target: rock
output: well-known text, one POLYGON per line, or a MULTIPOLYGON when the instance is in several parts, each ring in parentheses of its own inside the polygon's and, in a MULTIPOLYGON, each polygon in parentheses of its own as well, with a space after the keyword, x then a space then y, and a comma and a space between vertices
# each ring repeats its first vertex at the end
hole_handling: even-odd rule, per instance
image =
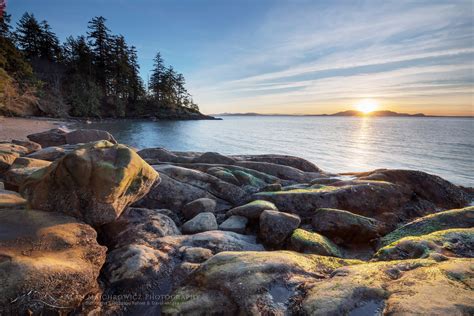
POLYGON ((0 281, 0 309, 12 314, 25 315, 30 313, 36 315, 47 313, 54 314, 63 314, 72 312, 78 309, 87 295, 96 295, 100 293, 97 281, 101 267, 105 260, 106 247, 100 246, 96 240, 96 232, 89 226, 80 222, 73 218, 59 213, 51 212, 16 210, 1 210, 0 215, 0 281))
POLYGON ((117 144, 117 142, 111 134, 106 131, 101 130, 89 129, 80 129, 69 132, 65 136, 66 144, 73 144, 86 143, 104 140, 108 141, 114 144, 117 144))
POLYGON ((265 162, 274 164, 283 165, 295 168, 305 172, 322 172, 319 168, 312 163, 302 158, 292 156, 282 155, 267 154, 265 155, 258 155, 236 156, 230 156, 232 157, 241 160, 261 162, 265 162))
POLYGON ((246 217, 236 215, 232 215, 221 224, 220 223, 219 228, 220 230, 236 232, 237 233, 244 234, 246 229, 246 227, 248 220, 246 217))
POLYGON ((17 158, 20 156, 18 153, 7 151, 0 151, 0 175, 4 172, 9 169, 11 165, 15 160, 17 158))
POLYGON ((204 212, 197 215, 192 219, 184 223, 181 228, 182 232, 188 234, 193 234, 213 230, 217 230, 218 228, 217 222, 214 214, 210 212, 204 212))
POLYGON ((273 184, 269 184, 260 189, 260 191, 265 192, 270 192, 281 191, 282 189, 282 185, 279 183, 275 183, 273 184))
POLYGON ((237 204, 247 197, 247 193, 239 187, 219 179, 206 173, 196 170, 180 167, 169 165, 159 165, 154 167, 160 174, 164 174, 177 181, 188 184, 206 191, 213 196, 219 198, 232 204, 237 204))
POLYGON ((280 179, 293 181, 298 182, 308 182, 320 174, 314 173, 307 173, 295 168, 288 166, 277 164, 265 162, 249 161, 237 161, 234 165, 242 167, 259 171, 278 178, 280 179))
POLYGON ((0 188, 0 209, 12 209, 23 208, 25 207, 27 202, 21 195, 17 193, 12 191, 6 190, 0 188))
POLYGON ((262 239, 266 244, 273 245, 277 246, 284 242, 292 233, 296 228, 298 228, 301 221, 299 217, 295 215, 277 211, 271 210, 266 210, 261 213, 260 218, 260 230, 259 234, 262 239))
POLYGON ((273 203, 261 200, 256 200, 241 206, 231 209, 225 214, 229 217, 233 215, 237 215, 245 217, 249 219, 258 219, 264 210, 273 210, 277 211, 278 210, 273 203))
POLYGON ((342 210, 324 208, 316 210, 312 218, 312 226, 315 231, 330 238, 338 244, 348 244, 367 243, 372 240, 379 237, 383 230, 383 224, 373 219, 342 210))
POLYGON ((5 182, 11 187, 19 188, 20 185, 34 172, 42 168, 49 166, 52 163, 48 161, 24 157, 20 157, 15 159, 15 160, 8 170, 4 175, 5 182))
POLYGON ((42 149, 42 146, 39 144, 32 141, 24 140, 12 140, 12 143, 18 145, 25 147, 27 150, 26 154, 29 154, 42 149))
POLYGON ((181 219, 176 212, 172 211, 168 209, 154 209, 154 211, 160 214, 162 214, 172 219, 177 226, 181 226, 182 225, 182 221, 181 219))
POLYGON ((290 238, 290 249, 298 252, 316 254, 326 256, 339 257, 343 257, 341 250, 330 240, 324 236, 317 233, 311 232, 299 228, 294 230, 290 238))
POLYGON ((10 152, 18 154, 20 156, 22 156, 28 153, 30 151, 26 147, 12 143, 0 143, 0 152, 10 152))
POLYGON ((199 247, 189 247, 184 249, 183 254, 183 259, 188 262, 195 263, 201 263, 213 256, 213 254, 211 250, 205 248, 199 247))
POLYGON ((210 311, 222 314, 263 315, 292 315, 298 313, 299 306, 290 302, 299 302, 303 297, 303 293, 299 290, 308 282, 329 276, 330 272, 339 267, 358 262, 335 258, 300 254, 288 251, 274 251, 272 252, 225 252, 215 255, 202 264, 191 276, 184 286, 180 287, 169 296, 170 300, 164 305, 162 311, 164 315, 185 315, 192 314, 199 315, 206 314, 210 311))
POLYGON ((391 170, 384 169, 373 171, 358 178, 361 180, 374 180, 390 182, 411 189, 418 197, 431 202, 443 209, 457 208, 466 206, 470 203, 470 199, 467 193, 457 186, 437 176, 418 171, 410 170, 391 170))
POLYGON ((421 315, 468 315, 473 313, 474 309, 472 302, 472 290, 468 284, 472 284, 473 272, 471 268, 472 260, 468 259, 455 259, 438 263, 431 260, 418 259, 411 260, 357 264, 340 268, 333 271, 330 278, 306 284, 305 289, 306 295, 300 304, 302 309, 300 312, 309 315, 409 315, 415 313, 421 315))
POLYGON ((159 178, 158 174, 133 151, 126 146, 113 144, 107 141, 103 141, 87 144, 68 154, 48 167, 41 169, 25 181, 20 190, 27 199, 30 207, 41 210, 66 212, 67 214, 80 219, 96 227, 115 220, 127 206, 144 196, 159 178))
POLYGON ((194 218, 197 214, 205 212, 209 212, 213 213, 215 211, 216 205, 216 201, 212 199, 206 198, 200 198, 186 204, 182 209, 182 213, 185 218, 189 220, 190 219, 194 218))
POLYGON ((406 259, 427 258, 434 254, 440 254, 444 256, 465 257, 474 258, 474 228, 466 228, 464 229, 451 229, 438 231, 425 235, 415 237, 411 236, 402 238, 380 249, 373 257, 377 260, 395 260, 406 259))
POLYGON ((216 200, 216 209, 217 211, 230 208, 231 204, 228 202, 214 196, 206 190, 187 183, 176 180, 160 172, 160 177, 161 181, 159 185, 152 188, 148 194, 141 200, 135 204, 136 206, 153 209, 158 208, 163 208, 175 210, 180 210, 188 203, 200 198, 208 198, 216 200))
POLYGON ((344 183, 340 182, 330 186, 324 186, 316 188, 312 187, 276 192, 260 192, 252 195, 252 199, 260 199, 269 201, 275 204, 279 209, 290 211, 305 219, 313 218, 314 209, 325 208, 343 209, 352 213, 376 219, 393 228, 399 224, 413 219, 422 216, 438 211, 439 209, 436 205, 429 201, 417 198, 412 191, 408 188, 385 182, 369 182, 352 181, 344 183))
POLYGON ((181 235, 180 231, 173 220, 169 217, 160 213, 155 210, 129 207, 122 213, 118 219, 102 226, 101 229, 103 239, 107 240, 106 244, 114 248, 123 245, 144 242, 151 244, 161 237, 173 235, 181 235))
POLYGON ((199 163, 214 164, 218 164, 231 165, 235 163, 235 160, 229 157, 213 152, 207 152, 200 155, 200 156, 193 159, 193 162, 199 163))
MULTIPOLYGON (((133 294, 129 299, 124 295, 134 293, 153 293, 153 295, 169 295, 172 288, 183 282, 199 265, 188 262, 183 262, 183 257, 178 249, 201 248, 208 249, 213 254, 225 251, 264 251, 262 245, 257 244, 255 236, 240 235, 236 233, 215 230, 191 235, 170 235, 159 238, 147 238, 132 244, 126 244, 124 239, 120 246, 112 250, 108 253, 106 264, 103 268, 103 279, 109 286, 104 294, 108 297, 121 294, 124 298, 120 303, 132 303, 127 309, 128 313, 141 313, 154 312, 159 314, 160 310, 153 306, 143 310, 133 304, 133 294)), ((201 260, 210 253, 205 250, 200 250, 201 260)), ((116 303, 112 301, 105 305, 108 309, 113 308, 116 303)))
POLYGON ((67 150, 61 147, 46 147, 36 152, 32 153, 26 156, 29 158, 48 161, 54 161, 65 156, 67 154, 67 150))
POLYGON ((467 207, 462 209, 456 209, 433 214, 420 218, 405 225, 397 229, 385 236, 381 239, 381 246, 386 246, 404 237, 413 236, 419 236, 429 234, 436 231, 457 228, 467 228, 474 227, 474 207, 467 207))
POLYGON ((66 135, 70 130, 63 128, 55 128, 57 129, 52 129, 48 131, 28 135, 27 138, 32 141, 39 144, 43 147, 59 146, 66 144, 66 135))
POLYGON ((193 158, 191 157, 181 157, 172 152, 169 151, 163 148, 147 148, 139 151, 138 154, 139 156, 146 160, 152 160, 156 162, 162 162, 179 163, 192 162, 193 158))
POLYGON ((207 173, 216 177, 226 182, 239 186, 240 184, 239 180, 237 178, 232 172, 232 171, 226 168, 222 167, 212 167, 206 170, 207 173))

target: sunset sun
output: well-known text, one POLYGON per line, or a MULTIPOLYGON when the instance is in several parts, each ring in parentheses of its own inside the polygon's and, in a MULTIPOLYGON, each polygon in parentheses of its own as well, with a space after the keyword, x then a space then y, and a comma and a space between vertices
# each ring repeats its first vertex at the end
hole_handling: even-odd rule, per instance
POLYGON ((367 114, 374 111, 375 110, 379 107, 379 103, 375 100, 371 99, 364 99, 355 104, 356 109, 366 114, 367 114))

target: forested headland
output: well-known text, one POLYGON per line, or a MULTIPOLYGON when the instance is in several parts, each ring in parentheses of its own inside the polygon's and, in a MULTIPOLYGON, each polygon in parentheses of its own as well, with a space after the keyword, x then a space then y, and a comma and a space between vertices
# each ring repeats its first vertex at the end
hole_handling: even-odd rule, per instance
POLYGON ((185 86, 185 77, 171 66, 166 65, 160 53, 156 53, 153 69, 146 85, 140 76, 136 48, 128 43, 123 35, 115 35, 108 28, 104 16, 93 17, 88 23, 86 34, 75 37, 70 36, 62 44, 47 21, 39 21, 32 13, 25 13, 14 27, 11 23, 11 16, 3 12, 0 24, 0 114, 12 116, 32 115, 58 117, 120 118, 129 117, 186 119, 210 118, 201 114, 185 86))

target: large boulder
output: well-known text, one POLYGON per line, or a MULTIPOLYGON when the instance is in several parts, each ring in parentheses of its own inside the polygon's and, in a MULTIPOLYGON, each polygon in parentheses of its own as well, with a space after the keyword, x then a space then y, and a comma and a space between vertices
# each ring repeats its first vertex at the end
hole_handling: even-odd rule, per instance
POLYGON ((214 214, 210 212, 203 212, 205 213, 200 213, 190 220, 184 223, 181 228, 182 232, 188 234, 193 234, 213 230, 218 230, 218 225, 216 221, 216 218, 214 214))
POLYGON ((358 261, 344 260, 336 258, 300 254, 288 251, 275 251, 271 252, 225 252, 217 254, 202 264, 191 276, 184 286, 178 288, 169 296, 169 300, 163 307, 163 315, 203 315, 212 312, 218 314, 261 315, 290 315, 297 314, 300 309, 298 302, 304 297, 304 292, 300 290, 308 282, 329 276, 332 270, 345 265, 356 263, 358 261))
POLYGON ((455 259, 439 263, 432 260, 419 259, 413 260, 367 263, 341 267, 333 271, 330 278, 307 283, 304 288, 305 296, 301 303, 302 315, 410 315, 414 313, 420 315, 471 315, 474 311, 472 296, 473 272, 471 259, 455 259))
POLYGON ((248 220, 246 217, 236 215, 232 215, 219 225, 219 229, 221 230, 228 231, 232 231, 237 233, 244 234, 245 233, 248 220))
POLYGON ((112 143, 117 144, 117 142, 114 138, 109 132, 101 130, 89 129, 80 129, 69 132, 65 136, 66 144, 73 144, 86 143, 104 140, 108 141, 112 143))
POLYGON ((8 170, 15 160, 17 158, 20 156, 19 154, 14 152, 8 151, 1 151, 0 149, 0 175, 7 170, 8 170))
POLYGON ((0 142, 0 151, 5 152, 11 152, 16 153, 21 156, 25 155, 29 153, 29 149, 23 146, 17 144, 5 142, 0 142))
POLYGON ((264 210, 273 210, 278 211, 277 207, 273 203, 266 201, 260 200, 256 200, 251 202, 244 205, 239 206, 228 211, 226 214, 229 217, 235 215, 241 216, 245 217, 249 219, 258 219, 264 210))
POLYGON ((445 211, 433 214, 417 219, 393 231, 385 236, 381 240, 381 246, 386 246, 404 237, 413 236, 419 236, 429 234, 436 231, 457 228, 467 228, 474 227, 474 207, 470 206, 462 209, 457 209, 445 211))
POLYGON ((260 229, 259 234, 262 239, 266 244, 276 246, 281 245, 292 233, 298 227, 301 222, 300 218, 296 215, 277 211, 270 210, 266 210, 261 213, 259 225, 260 229))
POLYGON ((474 228, 459 228, 437 231, 426 235, 418 236, 410 236, 402 238, 380 249, 374 256, 378 260, 394 260, 422 258, 426 258, 430 256, 437 258, 441 256, 468 257, 474 257, 474 228))
POLYGON ((379 237, 384 230, 384 225, 382 223, 370 218, 342 210, 323 208, 316 210, 312 218, 312 226, 315 231, 325 236, 330 238, 338 244, 347 244, 366 243, 374 239, 379 237))
POLYGON ((55 128, 57 129, 52 129, 48 131, 28 135, 27 138, 32 141, 39 144, 43 147, 59 146, 66 144, 66 134, 70 131, 65 128, 55 128))
POLYGON ((22 146, 26 148, 27 150, 27 154, 29 154, 31 153, 42 149, 42 146, 39 144, 32 141, 24 140, 19 140, 13 139, 11 142, 14 144, 22 146))
POLYGON ((445 180, 438 176, 432 175, 424 172, 412 170, 393 170, 383 169, 370 172, 359 177, 360 180, 368 180, 385 181, 399 185, 408 188, 416 194, 416 196, 433 203, 438 207, 444 209, 463 207, 467 205, 470 201, 470 197, 466 193, 466 192, 457 186, 445 180))
POLYGON ((16 192, 2 189, 0 187, 0 209, 12 209, 23 208, 25 207, 27 202, 21 195, 16 192))
POLYGON ((80 219, 94 226, 98 226, 115 220, 127 206, 144 196, 159 178, 158 173, 146 163, 132 150, 125 146, 113 144, 107 141, 101 141, 85 145, 70 153, 46 168, 40 169, 24 182, 21 188, 22 194, 27 198, 29 206, 36 209, 50 211, 59 211, 80 219))
POLYGON ((47 147, 40 150, 27 155, 28 159, 29 158, 50 161, 52 161, 51 162, 63 157, 69 152, 72 151, 67 148, 57 146, 53 146, 51 147, 47 147))
POLYGON ((101 268, 105 260, 106 248, 98 244, 96 240, 96 232, 89 226, 71 217, 59 213, 35 211, 15 210, 1 210, 0 215, 0 309, 6 314, 17 315, 64 314, 79 310, 87 295, 98 297, 99 289, 97 279, 101 268))
POLYGON ((341 257, 343 256, 341 250, 330 240, 324 236, 320 235, 320 234, 304 230, 299 228, 294 230, 290 238, 290 249, 298 252, 316 254, 326 256, 341 257))
POLYGON ((8 186, 17 188, 32 174, 36 171, 42 168, 49 166, 51 162, 43 160, 36 159, 25 157, 18 157, 13 163, 4 175, 5 182, 8 186))
POLYGON ((182 209, 182 213, 185 218, 189 220, 190 219, 191 219, 200 213, 207 212, 211 212, 212 214, 215 210, 216 206, 216 201, 212 199, 208 198, 200 198, 186 204, 182 209))
POLYGON ((158 239, 165 236, 181 235, 180 231, 172 219, 156 210, 130 207, 123 212, 117 220, 104 225, 101 227, 102 237, 106 242, 107 245, 114 248, 119 245, 126 244, 139 243, 144 241, 151 244, 158 239))

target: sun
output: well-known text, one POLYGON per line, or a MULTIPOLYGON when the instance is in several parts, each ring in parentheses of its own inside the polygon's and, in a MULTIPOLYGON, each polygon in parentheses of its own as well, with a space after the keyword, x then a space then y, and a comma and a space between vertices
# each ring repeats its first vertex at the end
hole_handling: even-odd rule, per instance
POLYGON ((371 99, 364 99, 355 104, 355 106, 357 110, 362 112, 365 114, 367 114, 374 111, 375 110, 379 107, 379 103, 375 100, 371 99))

